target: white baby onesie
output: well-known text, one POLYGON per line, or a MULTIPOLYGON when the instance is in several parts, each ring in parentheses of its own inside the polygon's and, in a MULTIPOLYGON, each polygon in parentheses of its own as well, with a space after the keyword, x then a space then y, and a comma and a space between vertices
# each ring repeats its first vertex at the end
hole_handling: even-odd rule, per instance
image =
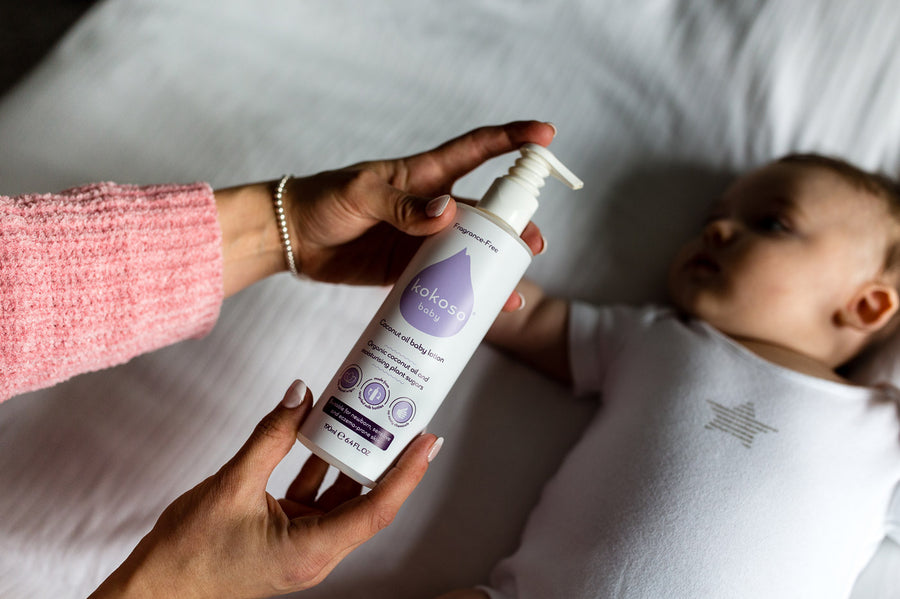
POLYGON ((594 307, 573 303, 570 324, 570 350, 576 391, 600 393, 602 401, 597 415, 545 489, 524 530, 518 551, 495 567, 489 591, 494 598, 576 599, 580 598, 715 599, 847 598, 859 573, 886 534, 900 538, 895 491, 900 480, 900 417, 896 390, 850 386, 811 377, 768 363, 700 321, 685 321, 663 308, 594 307))

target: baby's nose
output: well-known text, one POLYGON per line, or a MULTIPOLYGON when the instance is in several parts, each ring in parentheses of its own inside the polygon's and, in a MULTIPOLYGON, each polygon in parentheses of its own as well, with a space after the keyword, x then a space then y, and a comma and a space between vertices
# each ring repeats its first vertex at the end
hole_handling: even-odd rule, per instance
POLYGON ((727 245, 734 237, 736 228, 733 220, 725 218, 719 218, 710 221, 705 225, 702 236, 705 244, 710 247, 719 247, 727 245))

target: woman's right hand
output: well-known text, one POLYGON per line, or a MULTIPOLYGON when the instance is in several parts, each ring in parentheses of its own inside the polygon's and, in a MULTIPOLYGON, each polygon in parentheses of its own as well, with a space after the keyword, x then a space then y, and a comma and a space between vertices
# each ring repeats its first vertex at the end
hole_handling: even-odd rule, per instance
MULTIPOLYGON (((395 281, 426 236, 436 233, 453 223, 456 207, 449 195, 455 182, 489 159, 514 150, 527 142, 549 145, 555 133, 553 125, 534 121, 521 121, 503 125, 478 128, 428 151, 398 159, 371 161, 292 180, 286 192, 295 258, 301 272, 314 280, 355 284, 389 284, 395 281)), ((537 228, 532 223, 522 236, 536 254, 543 249, 543 241, 537 228)))
MULTIPOLYGON (((398 159, 370 161, 339 169, 291 179, 284 192, 287 222, 296 264, 303 275, 313 280, 337 283, 382 285, 394 282, 426 236, 442 230, 453 222, 457 205, 449 195, 455 181, 491 158, 516 149, 526 143, 550 144, 555 133, 553 125, 536 121, 522 121, 476 129, 428 151, 398 159)), ((224 283, 225 295, 230 295, 269 275, 285 270, 286 264, 273 209, 273 194, 277 181, 225 188, 215 192, 223 238, 224 283)), ((529 223, 521 237, 536 255, 543 250, 544 241, 537 227, 529 223)), ((518 296, 512 296, 506 310, 518 306, 518 296)))
POLYGON ((389 524, 424 475, 442 443, 434 435, 424 434, 414 440, 373 491, 361 496, 361 486, 342 473, 328 490, 318 493, 329 465, 315 455, 308 459, 282 499, 276 500, 265 491, 272 471, 296 443, 296 433, 311 409, 312 398, 302 381, 291 385, 280 404, 259 423, 251 436, 235 456, 216 473, 172 502, 122 565, 92 594, 91 599, 160 597, 233 599, 267 597, 312 587, 322 580, 345 556, 389 524))

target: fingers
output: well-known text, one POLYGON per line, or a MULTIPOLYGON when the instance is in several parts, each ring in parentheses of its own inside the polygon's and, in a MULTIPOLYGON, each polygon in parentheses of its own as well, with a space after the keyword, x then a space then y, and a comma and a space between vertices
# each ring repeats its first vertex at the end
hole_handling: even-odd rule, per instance
POLYGON ((362 489, 361 485, 349 477, 341 473, 333 484, 318 498, 318 493, 321 486, 329 469, 329 464, 317 456, 313 454, 305 462, 298 475, 289 487, 285 494, 285 499, 295 503, 314 507, 322 512, 327 512, 359 495, 362 489))
POLYGON ((384 185, 380 191, 369 189, 363 202, 369 215, 383 221, 410 235, 421 236, 433 234, 448 226, 455 215, 456 204, 447 194, 436 197, 421 197, 449 191, 455 180, 473 170, 489 159, 517 148, 526 143, 550 144, 555 134, 553 125, 536 121, 519 121, 504 125, 481 127, 445 143, 435 149, 400 160, 365 163, 376 171, 383 170, 381 174, 396 185, 384 185), (370 201, 373 196, 381 196, 379 201, 370 201))
POLYGON ((505 125, 481 127, 449 141, 430 151, 410 157, 406 160, 409 171, 409 190, 448 188, 451 183, 473 170, 489 159, 511 151, 526 143, 535 143, 546 146, 552 141, 556 131, 552 124, 535 121, 516 121, 505 125))
POLYGON ((524 309, 526 300, 524 296, 519 291, 514 291, 512 292, 502 308, 502 312, 515 312, 524 309))
POLYGON ((306 384, 298 380, 289 387, 279 405, 261 420, 247 441, 229 464, 238 474, 241 480, 248 484, 251 489, 264 489, 269 477, 277 464, 286 456, 296 441, 297 431, 308 413, 312 403, 306 384))
POLYGON ((540 230, 533 222, 529 222, 521 234, 521 238, 526 244, 535 256, 542 254, 546 251, 547 243, 540 230))
POLYGON ((388 471, 377 486, 367 494, 358 497, 338 507, 321 518, 320 525, 325 537, 334 539, 334 548, 352 548, 369 539, 393 520, 402 505, 419 483, 427 470, 430 460, 434 458, 443 441, 430 434, 424 434, 413 441, 401 456, 396 465, 388 471))
POLYGON ((345 503, 360 495, 362 489, 362 485, 346 475, 341 473, 330 487, 323 493, 316 503, 317 507, 326 513, 330 512, 345 503))
POLYGON ((297 476, 288 488, 285 494, 285 498, 300 504, 313 505, 318 494, 319 489, 329 469, 329 464, 324 460, 313 454, 305 462, 297 476))

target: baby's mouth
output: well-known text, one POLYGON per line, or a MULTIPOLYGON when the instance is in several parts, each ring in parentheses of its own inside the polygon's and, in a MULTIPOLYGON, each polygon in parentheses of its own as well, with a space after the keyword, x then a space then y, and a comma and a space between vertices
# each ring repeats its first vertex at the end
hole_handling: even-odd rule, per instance
POLYGON ((715 273, 722 271, 720 265, 705 251, 700 251, 688 260, 685 266, 686 270, 715 273))

